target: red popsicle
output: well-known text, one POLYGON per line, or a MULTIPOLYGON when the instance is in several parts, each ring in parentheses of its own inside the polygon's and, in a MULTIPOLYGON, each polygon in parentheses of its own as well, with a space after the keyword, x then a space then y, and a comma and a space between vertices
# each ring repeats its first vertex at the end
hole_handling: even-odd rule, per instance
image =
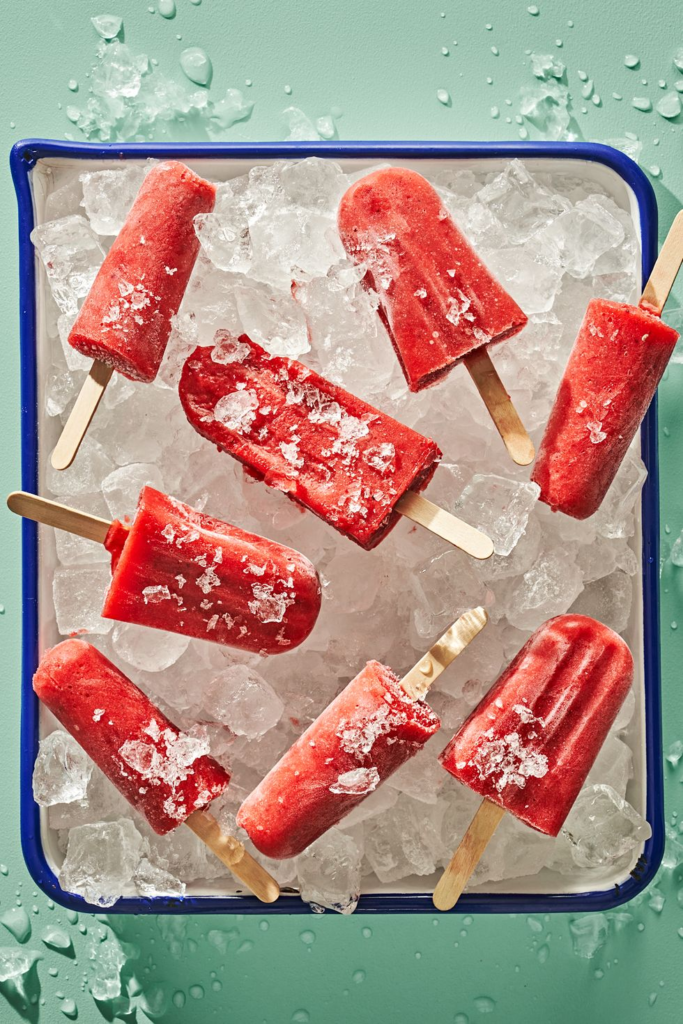
POLYGON ((645 288, 638 306, 597 299, 591 301, 562 379, 542 442, 532 478, 541 488, 540 498, 552 508, 578 519, 585 519, 599 508, 648 409, 678 338, 678 333, 659 319, 683 260, 683 210, 675 218, 645 288))
POLYGON ((103 543, 112 556, 112 578, 102 613, 104 617, 166 630, 262 654, 280 654, 301 644, 312 630, 320 610, 321 590, 316 570, 307 558, 299 552, 215 519, 149 487, 143 487, 133 523, 110 522, 25 492, 15 492, 8 497, 8 507, 19 515, 103 543))
POLYGON ((93 646, 81 640, 70 639, 45 652, 33 679, 35 693, 134 808, 142 814, 157 834, 164 835, 184 823, 209 847, 216 856, 264 902, 272 902, 279 897, 279 885, 251 856, 234 837, 222 834, 217 822, 205 808, 229 785, 230 775, 220 764, 206 753, 203 741, 183 733, 121 672, 93 646))
POLYGON ((461 843, 434 896, 440 910, 453 906, 505 810, 539 831, 556 837, 570 811, 633 682, 633 658, 623 638, 604 625, 583 615, 563 615, 549 620, 536 631, 454 736, 440 757, 443 767, 454 777, 485 798, 465 840, 461 843), (480 829, 481 846, 477 851, 473 837, 480 829), (460 870, 459 891, 450 890, 460 870), (462 868, 465 858, 470 858, 467 874, 462 868), (482 814, 486 828, 476 819, 482 814))
POLYGON ((435 443, 333 384, 295 360, 270 355, 244 335, 238 338, 218 331, 216 348, 198 347, 185 363, 179 386, 180 398, 190 423, 202 435, 243 463, 251 474, 283 492, 367 550, 376 546, 396 524, 400 513, 411 517, 478 557, 488 557, 493 548, 489 539, 415 494, 428 484, 442 455, 435 443), (425 506, 425 514, 421 519, 405 503, 408 498, 425 506))
POLYGON ((532 478, 541 488, 539 498, 553 509, 581 520, 593 514, 600 506, 647 411, 678 339, 677 332, 645 309, 595 298, 591 301, 562 379, 539 451, 532 478))
POLYGON ((82 640, 68 639, 45 653, 32 682, 36 694, 131 804, 142 814, 157 834, 164 835, 185 821, 190 814, 209 805, 228 785, 230 777, 227 771, 211 757, 199 752, 202 743, 180 732, 128 678, 94 647, 82 640))
POLYGON ((193 220, 197 214, 211 212, 215 199, 215 186, 197 175, 182 163, 168 161, 156 165, 146 176, 131 210, 103 263, 69 335, 70 344, 84 355, 101 361, 132 379, 149 382, 155 378, 165 351, 171 330, 171 317, 178 311, 199 251, 199 240, 194 231, 193 220))
POLYGON ((526 315, 486 267, 448 213, 434 187, 416 171, 391 166, 366 175, 350 186, 341 201, 337 218, 342 241, 350 257, 367 268, 365 283, 378 293, 380 313, 411 391, 418 391, 438 383, 459 361, 464 361, 514 461, 525 466, 534 458, 533 446, 488 355, 487 347, 519 333, 528 321, 526 315))
POLYGON ((438 718, 423 699, 430 685, 486 624, 487 616, 483 609, 475 609, 462 616, 401 682, 391 669, 375 661, 369 662, 301 736, 243 803, 236 818, 259 850, 272 858, 295 857, 347 814, 416 753, 441 726, 438 718))
POLYGON ((302 644, 312 630, 320 610, 321 590, 316 570, 307 558, 295 550, 246 532, 198 511, 150 487, 143 487, 132 526, 114 522, 104 542, 112 557, 112 580, 102 612, 104 617, 176 632, 263 654, 278 654, 302 644))

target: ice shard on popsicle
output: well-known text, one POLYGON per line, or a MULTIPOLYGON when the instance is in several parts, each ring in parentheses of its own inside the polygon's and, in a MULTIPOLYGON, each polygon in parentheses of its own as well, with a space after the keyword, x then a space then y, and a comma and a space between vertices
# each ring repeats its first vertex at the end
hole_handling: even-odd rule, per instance
POLYGON ((624 640, 605 625, 585 616, 568 614, 548 620, 531 637, 455 735, 439 758, 444 768, 459 781, 539 831, 554 836, 558 834, 586 778, 633 681, 633 658, 624 640))
POLYGON ((526 315, 485 266, 451 218, 431 184, 416 171, 392 166, 372 172, 356 181, 343 196, 339 210, 338 221, 342 242, 351 258, 367 267, 366 282, 379 294, 380 312, 411 390, 416 392, 437 382, 462 359, 477 348, 499 342, 519 332, 527 322, 526 315))
POLYGON ((301 736, 243 803, 237 815, 237 823, 246 830, 257 849, 269 857, 280 859, 296 856, 346 815, 419 750, 440 727, 439 719, 424 701, 409 698, 396 675, 384 665, 371 660, 301 736))
POLYGON ((147 696, 94 647, 82 640, 70 639, 45 652, 34 677, 33 686, 37 695, 122 794, 146 819, 156 834, 163 835, 179 826, 194 812, 205 808, 226 789, 230 780, 228 772, 208 754, 208 742, 183 733, 157 709, 147 696))
POLYGON ((317 572, 308 559, 295 550, 247 532, 202 513, 146 485, 141 492, 133 524, 113 522, 104 542, 112 557, 112 580, 102 612, 104 617, 167 630, 263 654, 277 654, 294 648, 304 641, 315 624, 320 609, 321 591, 317 572))
POLYGON ((435 443, 330 382, 297 361, 270 355, 245 335, 238 338, 219 331, 215 348, 198 347, 185 363, 179 386, 180 399, 190 422, 199 433, 243 463, 254 476, 279 489, 367 550, 378 544, 399 519, 396 504, 407 491, 421 491, 430 480, 442 455, 435 443))
POLYGON ((82 354, 104 363, 132 379, 148 382, 156 377, 170 336, 172 316, 178 311, 199 251, 199 241, 194 231, 193 220, 197 214, 210 212, 213 208, 216 190, 214 185, 197 175, 182 163, 168 160, 153 167, 146 176, 131 210, 103 263, 69 335, 69 343, 82 354))
POLYGON ((678 334, 656 315, 641 307, 594 298, 590 303, 562 379, 540 447, 532 478, 540 487, 540 499, 552 508, 578 519, 586 519, 599 508, 645 415, 678 339, 678 334))

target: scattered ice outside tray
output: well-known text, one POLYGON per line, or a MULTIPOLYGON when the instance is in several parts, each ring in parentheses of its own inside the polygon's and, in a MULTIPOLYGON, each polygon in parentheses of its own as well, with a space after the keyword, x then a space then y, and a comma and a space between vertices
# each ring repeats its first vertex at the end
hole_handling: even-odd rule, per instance
MULTIPOLYGON (((241 655, 169 633, 103 620, 99 613, 109 571, 104 547, 62 534, 57 541, 58 625, 65 631, 90 627, 87 637, 126 671, 183 728, 204 723, 214 756, 230 767, 233 777, 225 799, 229 813, 367 660, 378 658, 400 673, 408 670, 464 608, 483 603, 491 615, 484 642, 474 643, 438 681, 432 700, 443 721, 442 746, 535 628, 550 615, 580 609, 623 629, 638 585, 634 514, 646 473, 634 445, 599 512, 583 524, 554 513, 538 502, 527 471, 514 467, 464 370, 424 394, 410 395, 371 294, 362 286, 362 269, 346 261, 335 228, 338 200, 351 180, 334 161, 313 159, 256 168, 221 185, 214 213, 196 219, 202 249, 161 371, 154 385, 135 384, 115 375, 77 459, 66 473, 47 468, 44 493, 103 517, 133 513, 139 487, 146 481, 218 517, 301 550, 315 561, 324 583, 324 612, 307 643, 272 660, 241 655), (438 442, 445 454, 428 496, 490 531, 497 548, 492 559, 479 565, 427 533, 403 522, 374 552, 362 552, 279 494, 252 480, 188 426, 175 392, 182 361, 195 344, 213 345, 216 331, 250 332, 270 350, 286 352, 438 442)), ((534 175, 518 160, 499 172, 441 166, 432 177, 451 213, 531 318, 523 333, 495 349, 495 361, 524 421, 538 442, 587 302, 598 294, 635 300, 639 276, 638 240, 630 219, 599 187, 555 171, 534 175)), ((374 792, 335 830, 295 861, 281 864, 276 875, 300 887, 317 908, 353 909, 360 888, 418 889, 446 861, 476 807, 476 798, 450 781, 431 756, 428 750, 374 792), (325 847, 330 869, 317 852, 325 847)), ((75 170, 48 199, 49 222, 35 229, 54 299, 45 305, 51 364, 48 414, 63 421, 84 376, 65 342, 69 327, 145 169, 131 167, 100 172, 75 170)), ((119 863, 94 865, 104 828, 110 845, 129 860, 128 893, 230 877, 187 828, 156 838, 96 768, 83 799, 50 805, 47 819, 69 852, 61 878, 96 902, 123 890, 119 863)), ((474 884, 549 871, 581 878, 618 860, 608 848, 615 822, 612 803, 589 843, 605 860, 600 868, 578 867, 566 836, 551 840, 505 819, 473 879, 474 884)), ((630 699, 587 781, 580 808, 599 785, 628 799, 630 699)), ((562 91, 528 103, 530 116, 559 125, 565 113, 562 91)), ((539 66, 542 87, 560 86, 547 62, 539 66)), ((620 806, 618 821, 634 821, 632 808, 620 806)), ((141 77, 134 65, 124 67, 127 82, 141 77)), ((642 821, 632 832, 642 842, 642 821)))

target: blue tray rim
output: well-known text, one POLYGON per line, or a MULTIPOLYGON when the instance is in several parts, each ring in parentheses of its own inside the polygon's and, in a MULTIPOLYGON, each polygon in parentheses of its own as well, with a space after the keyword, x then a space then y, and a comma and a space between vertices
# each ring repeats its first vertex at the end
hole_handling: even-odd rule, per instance
MULTIPOLYGON (((621 152, 604 144, 585 142, 507 142, 389 141, 178 144, 156 143, 94 144, 30 138, 15 143, 9 156, 18 205, 20 304, 21 468, 23 489, 36 492, 38 471, 35 275, 35 258, 30 236, 34 221, 30 174, 36 163, 43 158, 126 159, 149 157, 184 159, 219 158, 282 159, 310 156, 349 158, 560 158, 598 162, 616 172, 632 189, 639 208, 642 251, 642 278, 647 280, 657 254, 657 205, 652 185, 638 165, 621 152)), ((457 905, 457 913, 533 913, 606 911, 628 901, 647 887, 658 870, 664 851, 664 809, 661 755, 661 681, 659 615, 659 496, 657 402, 656 395, 641 427, 641 451, 648 473, 642 496, 642 543, 646 773, 646 808, 653 833, 626 883, 604 890, 568 894, 464 893, 457 905)), ((24 860, 35 883, 51 898, 64 907, 89 914, 102 911, 79 896, 64 891, 46 859, 40 837, 40 810, 32 795, 32 772, 38 745, 38 702, 32 688, 32 677, 38 662, 38 535, 36 523, 22 521, 22 705, 20 735, 20 833, 24 860)), ((311 913, 310 906, 299 899, 285 896, 268 908, 253 896, 206 896, 178 898, 121 898, 107 913, 235 913, 246 914, 311 913)), ((370 894, 362 896, 355 913, 435 913, 430 892, 402 894, 370 894)))

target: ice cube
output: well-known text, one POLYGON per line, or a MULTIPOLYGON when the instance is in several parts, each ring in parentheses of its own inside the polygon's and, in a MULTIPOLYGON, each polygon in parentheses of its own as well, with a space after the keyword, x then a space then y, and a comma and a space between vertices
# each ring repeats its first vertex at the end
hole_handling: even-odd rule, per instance
POLYGON ((599 620, 616 632, 623 633, 629 623, 634 587, 633 581, 624 571, 618 570, 613 573, 587 584, 570 609, 572 613, 586 615, 599 620))
POLYGON ((340 821, 338 827, 343 830, 353 829, 362 822, 366 822, 390 809, 397 801, 399 792, 387 785, 377 788, 340 821))
POLYGON ((163 672, 175 664, 189 646, 190 638, 182 635, 128 623, 117 623, 112 634, 112 643, 117 656, 131 666, 142 671, 154 673, 163 672))
POLYGON ((254 101, 246 100, 240 90, 233 88, 228 88, 223 99, 213 102, 210 112, 207 129, 210 139, 219 140, 226 137, 225 131, 238 122, 246 120, 250 117, 254 106, 254 101))
POLYGON ((558 257, 548 244, 532 239, 526 245, 490 251, 486 255, 487 265, 527 314, 538 314, 550 311, 562 280, 563 270, 558 257))
POLYGON ((556 253, 559 261, 567 273, 580 278, 587 276, 593 269, 598 259, 609 250, 618 247, 624 239, 624 230, 620 221, 614 214, 617 209, 613 201, 601 195, 592 195, 578 202, 574 208, 562 214, 552 223, 539 232, 538 238, 549 245, 556 253))
POLYGON ((66 858, 59 872, 60 884, 65 891, 82 896, 87 902, 103 908, 113 906, 126 890, 139 864, 143 847, 142 837, 130 819, 120 819, 120 821, 78 826, 70 831, 66 858))
POLYGON ((585 789, 579 795, 563 827, 563 833, 571 844, 573 858, 579 867, 588 868, 614 864, 640 847, 653 834, 649 823, 638 814, 633 807, 608 785, 596 785, 585 789))
POLYGON ((4 989, 3 994, 15 1008, 18 1014, 23 1017, 31 1015, 30 1008, 33 1000, 26 986, 30 973, 40 956, 38 951, 22 949, 15 947, 0 947, 0 983, 10 982, 10 986, 4 989), (15 1002, 14 993, 19 997, 19 1005, 15 1002), (15 989, 13 994, 11 985, 15 989))
POLYGON ((566 612, 583 589, 582 575, 571 556, 571 552, 554 549, 542 553, 531 568, 515 583, 508 597, 505 613, 509 622, 520 629, 535 629, 549 618, 566 612))
POLYGON ((133 517, 134 513, 141 490, 146 485, 163 491, 164 483, 161 472, 156 465, 140 463, 134 463, 118 468, 102 480, 102 492, 112 518, 122 519, 126 516, 133 517))
POLYGON ((238 735, 253 739, 259 738, 276 725, 282 716, 284 705, 280 697, 258 672, 245 665, 233 665, 216 676, 207 687, 204 703, 207 712, 238 735))
MULTIPOLYGON (((55 528, 54 533, 57 555, 61 565, 68 566, 83 564, 90 565, 100 562, 110 563, 110 556, 103 544, 84 538, 65 530, 55 528)), ((77 500, 79 510, 106 519, 108 515, 108 511, 101 494, 79 494, 77 500)))
POLYGON ((282 117, 288 130, 285 141, 318 141, 320 137, 313 123, 301 109, 291 106, 282 111, 282 117))
POLYGON ((82 633, 105 634, 111 630, 113 622, 100 617, 105 597, 111 581, 111 575, 107 565, 79 565, 57 568, 53 578, 53 600, 59 632, 66 636, 82 633))
POLYGON ((52 294, 62 313, 73 315, 78 311, 83 300, 88 293, 105 255, 99 239, 85 218, 76 214, 58 220, 41 224, 31 231, 31 239, 43 263, 52 294))
POLYGON ((361 863, 362 853, 355 841, 348 835, 333 827, 295 859, 302 900, 311 904, 313 910, 330 909, 342 914, 350 914, 355 910, 361 893, 361 863))
POLYGON ((520 114, 524 117, 548 139, 553 141, 564 140, 574 137, 569 131, 571 119, 569 108, 569 89, 553 78, 532 86, 523 86, 520 92, 520 114))
POLYGON ((433 641, 462 613, 473 606, 488 603, 486 587, 478 578, 466 556, 452 548, 448 549, 418 566, 409 583, 415 595, 413 620, 417 636, 424 641, 433 641))
POLYGON ((131 164, 121 169, 90 172, 81 175, 83 191, 83 205, 93 230, 99 235, 108 236, 117 235, 123 226, 145 176, 145 168, 131 164))
POLYGON ((310 350, 304 312, 289 293, 258 284, 249 286, 239 285, 235 287, 235 297, 243 331, 254 341, 263 346, 269 353, 296 359, 310 350))
POLYGON ((113 820, 130 815, 131 809, 129 804, 107 777, 96 766, 92 765, 92 772, 84 798, 70 803, 61 803, 50 805, 48 813, 48 820, 51 829, 69 829, 81 825, 113 820))
POLYGON ((404 793, 416 800, 429 804, 436 804, 440 789, 446 778, 446 773, 437 759, 438 754, 443 750, 444 742, 443 736, 437 735, 427 742, 423 748, 413 757, 399 768, 388 780, 387 785, 404 793))
POLYGON ((121 996, 123 990, 121 973, 129 958, 116 935, 109 929, 100 932, 90 931, 87 949, 87 955, 94 969, 90 982, 90 992, 94 999, 105 1005, 121 996))
POLYGON ((151 898, 160 896, 181 898, 185 895, 186 887, 185 883, 168 872, 160 868, 143 856, 139 863, 134 876, 134 883, 139 895, 146 898, 151 898))
POLYGON ((599 950, 605 945, 609 932, 609 923, 605 914, 599 913, 592 913, 581 917, 571 919, 569 927, 573 938, 574 953, 584 959, 592 959, 599 950))
POLYGON ((540 490, 537 484, 517 481, 494 475, 476 474, 464 490, 455 506, 456 514, 488 535, 493 541, 495 554, 509 555, 525 531, 530 514, 536 503, 540 490))
POLYGON ((442 841, 432 818, 431 809, 405 795, 401 795, 395 806, 369 823, 365 831, 365 851, 368 862, 381 882, 394 882, 411 875, 428 875, 434 872, 444 853, 442 841))
POLYGON ((45 806, 82 800, 85 796, 93 769, 93 763, 78 742, 69 734, 61 730, 55 730, 40 742, 33 773, 33 795, 38 804, 45 806))
POLYGON ((477 199, 490 208, 504 225, 507 237, 515 246, 526 241, 541 228, 554 220, 562 213, 571 208, 570 201, 540 185, 521 161, 513 159, 504 170, 478 192, 477 199))

